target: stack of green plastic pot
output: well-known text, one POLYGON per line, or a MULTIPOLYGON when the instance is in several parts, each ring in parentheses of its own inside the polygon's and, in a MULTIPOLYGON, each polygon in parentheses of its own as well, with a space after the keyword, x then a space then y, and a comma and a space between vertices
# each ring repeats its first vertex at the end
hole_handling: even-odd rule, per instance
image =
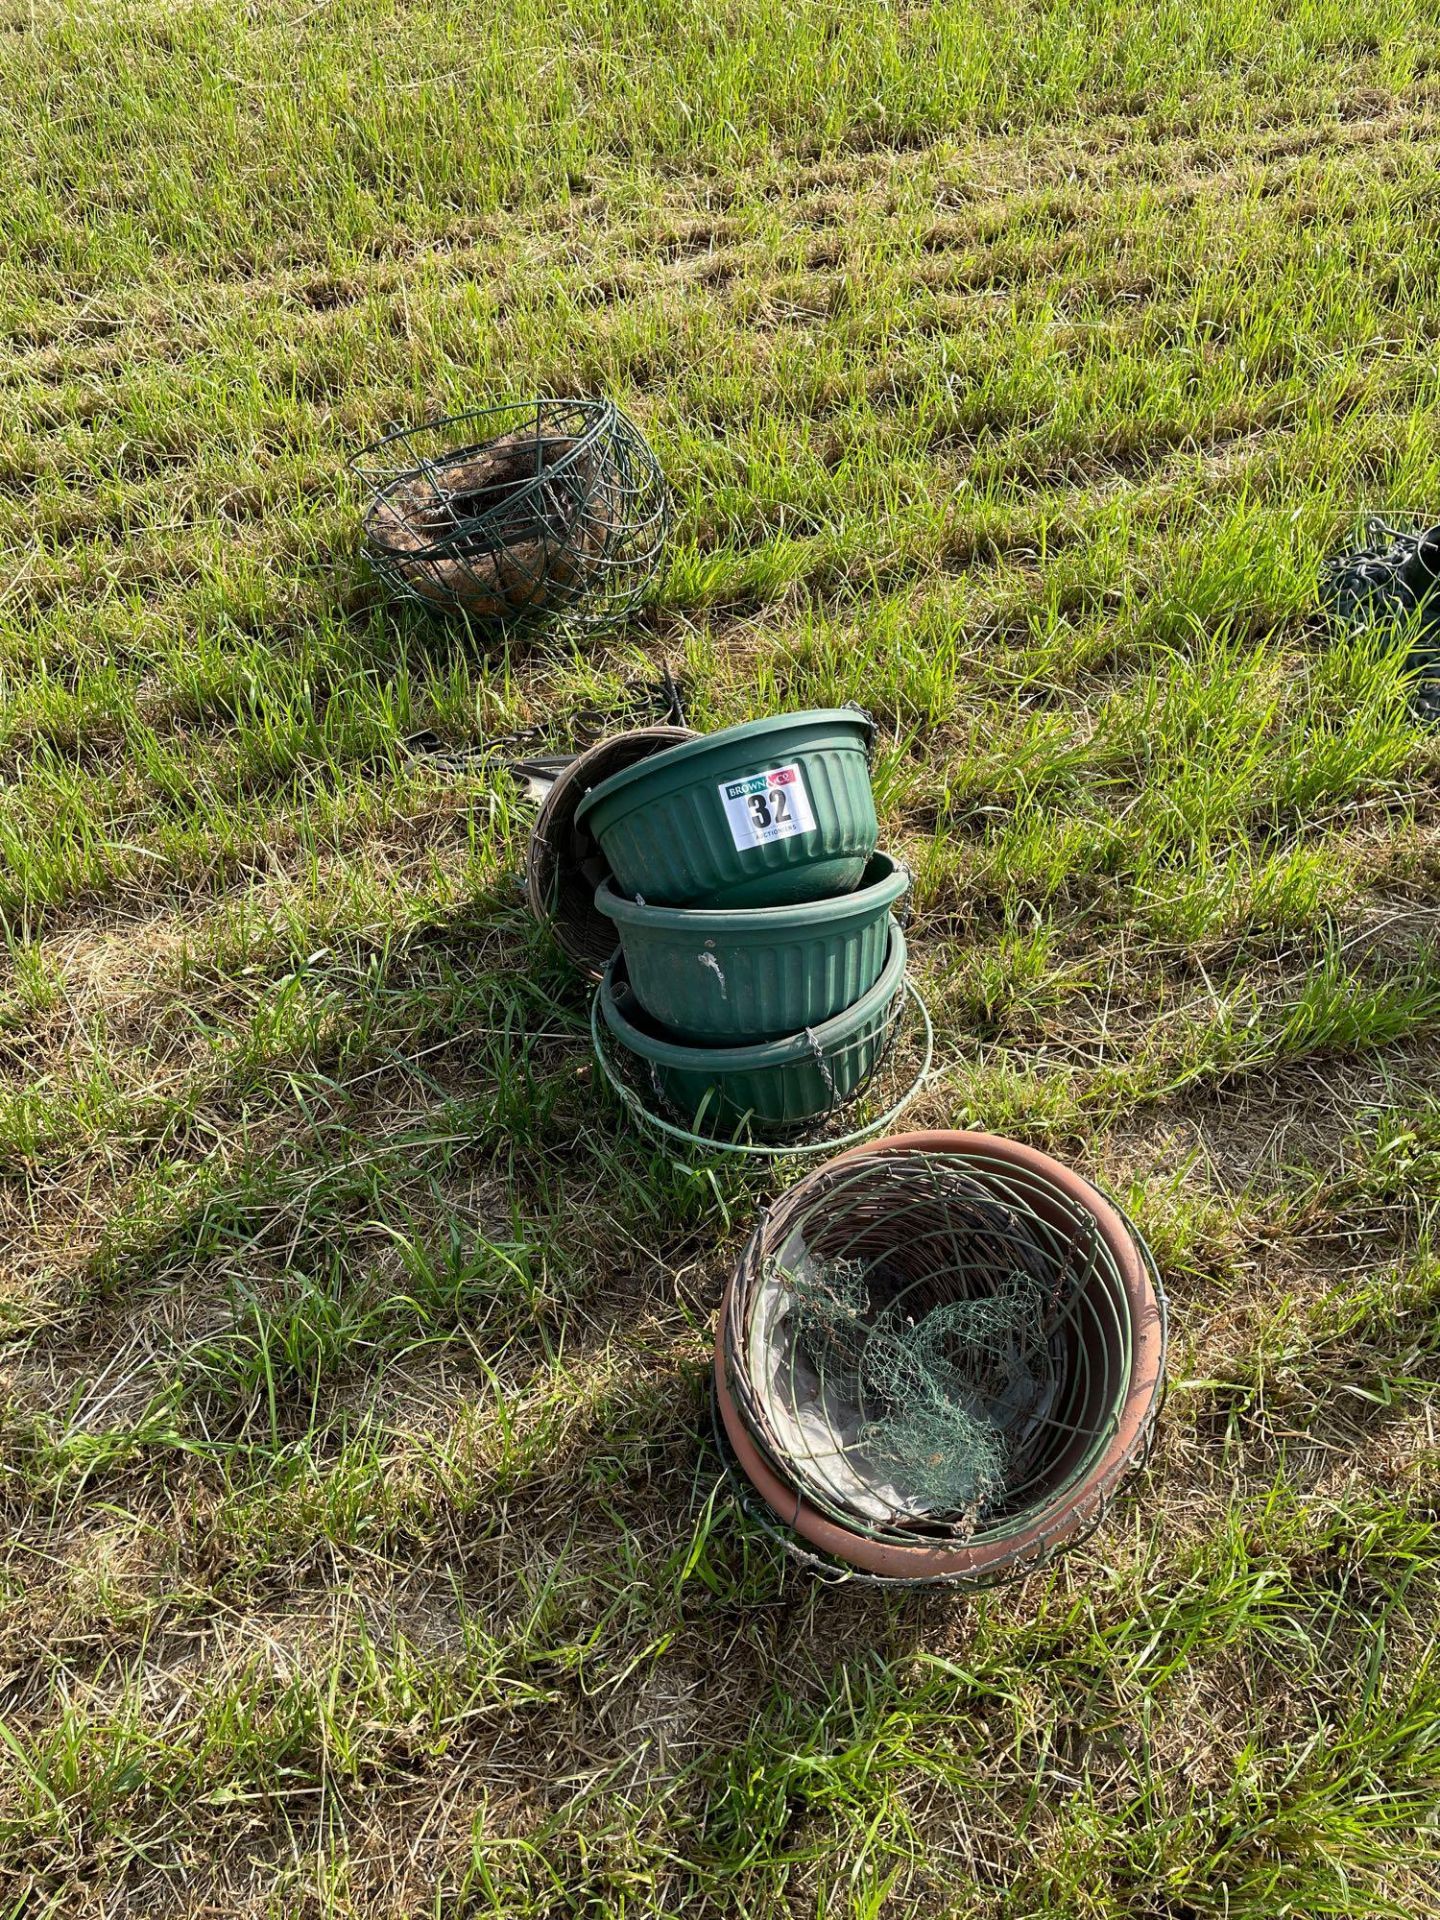
POLYGON ((700 1128, 791 1128, 815 1121, 855 1094, 871 1075, 883 1050, 905 980, 906 946, 892 911, 909 885, 904 868, 876 847, 878 831, 868 766, 873 724, 860 710, 837 709, 774 716, 710 734, 655 755, 596 786, 581 803, 576 816, 597 839, 613 876, 598 888, 595 906, 616 924, 621 946, 601 981, 601 1012, 614 1041, 637 1060, 673 1110, 700 1128))

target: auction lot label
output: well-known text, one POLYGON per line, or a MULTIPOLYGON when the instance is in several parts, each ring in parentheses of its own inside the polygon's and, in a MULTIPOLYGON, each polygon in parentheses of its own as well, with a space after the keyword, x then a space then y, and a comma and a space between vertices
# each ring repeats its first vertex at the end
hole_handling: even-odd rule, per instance
POLYGON ((814 830, 815 822, 802 774, 798 765, 792 764, 741 779, 720 784, 719 791, 724 805, 736 849, 743 850, 814 830))

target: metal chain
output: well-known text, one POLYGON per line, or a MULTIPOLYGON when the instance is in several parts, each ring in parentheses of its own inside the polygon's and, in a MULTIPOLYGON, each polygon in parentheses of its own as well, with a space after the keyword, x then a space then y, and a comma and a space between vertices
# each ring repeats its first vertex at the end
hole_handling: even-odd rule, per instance
POLYGON ((827 1113, 834 1113, 838 1103, 837 1089, 823 1048, 813 1028, 807 1027, 804 1031, 804 1036, 809 1045, 815 1063, 819 1071, 827 1091, 828 1099, 827 1113))

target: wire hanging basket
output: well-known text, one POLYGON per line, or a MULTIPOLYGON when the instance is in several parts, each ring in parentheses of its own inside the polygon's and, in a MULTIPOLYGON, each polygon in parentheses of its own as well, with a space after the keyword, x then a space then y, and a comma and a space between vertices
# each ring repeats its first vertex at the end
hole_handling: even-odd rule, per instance
POLYGON ((915 981, 907 973, 879 1025, 828 1048, 812 1035, 803 1055, 797 1047, 795 1066, 822 1079, 826 1094, 805 1119, 788 1123, 764 1120, 749 1110, 737 1113, 711 1093, 692 1109, 679 1104, 654 1066, 621 1046, 602 1016, 602 988, 591 1001, 591 1043, 601 1075, 639 1130, 684 1162, 716 1155, 762 1165, 829 1154, 885 1131, 909 1107, 931 1080, 934 1040, 929 1012, 915 981))
POLYGON ((836 1577, 985 1586, 1031 1572, 1099 1523, 1124 1479, 1148 1456, 1162 1397, 1167 1315, 1163 1287, 1145 1243, 1117 1208, 1071 1170, 1022 1144, 981 1134, 936 1131, 874 1142, 842 1155, 795 1185, 757 1225, 722 1301, 714 1374, 717 1433, 749 1503, 794 1553, 836 1577))
POLYGON ((503 627, 544 620, 593 625, 620 619, 637 604, 658 569, 669 521, 669 495, 657 459, 639 429, 609 400, 540 398, 496 405, 396 430, 360 452, 353 469, 370 491, 363 519, 365 553, 394 593, 434 609, 461 611, 481 626, 503 627))

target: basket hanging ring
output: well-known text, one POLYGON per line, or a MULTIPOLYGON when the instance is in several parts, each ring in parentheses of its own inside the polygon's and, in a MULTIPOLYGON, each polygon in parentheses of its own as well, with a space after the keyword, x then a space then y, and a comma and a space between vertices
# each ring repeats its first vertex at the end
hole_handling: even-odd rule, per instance
POLYGON ((705 1136, 667 1119, 646 1106, 636 1089, 623 1078, 606 1047, 598 993, 592 996, 590 1018, 592 1048, 604 1080, 621 1101, 641 1130, 696 1150, 762 1163, 805 1158, 833 1152, 861 1143, 884 1131, 912 1104, 932 1078, 934 1054, 934 1030, 929 1010, 914 981, 907 976, 897 1000, 912 1003, 920 1022, 921 1056, 918 1068, 887 1110, 872 1120, 838 1137, 811 1138, 799 1137, 774 1141, 756 1141, 705 1136))

